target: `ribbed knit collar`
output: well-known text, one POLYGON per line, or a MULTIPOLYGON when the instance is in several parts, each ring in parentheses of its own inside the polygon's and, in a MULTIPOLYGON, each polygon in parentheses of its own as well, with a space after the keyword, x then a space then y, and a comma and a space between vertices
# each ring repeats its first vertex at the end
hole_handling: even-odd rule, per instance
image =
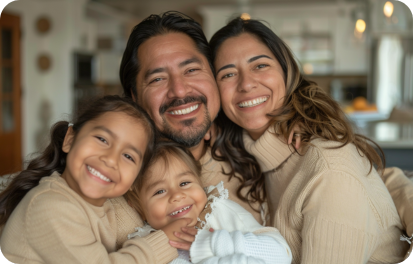
POLYGON ((276 168, 291 155, 293 151, 292 146, 291 148, 278 137, 275 135, 275 131, 272 125, 262 136, 255 141, 251 138, 246 130, 243 131, 243 137, 244 145, 247 151, 255 157, 260 165, 263 172, 267 172, 276 168))

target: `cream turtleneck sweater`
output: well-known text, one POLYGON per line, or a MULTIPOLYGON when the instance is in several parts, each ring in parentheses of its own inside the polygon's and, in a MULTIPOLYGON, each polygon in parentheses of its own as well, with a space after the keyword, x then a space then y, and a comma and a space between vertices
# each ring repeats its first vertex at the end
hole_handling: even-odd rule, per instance
MULTIPOLYGON (((341 144, 336 142, 317 139, 312 141, 313 146, 307 148, 305 154, 301 155, 292 152, 287 145, 277 138, 269 129, 256 142, 244 131, 244 143, 247 150, 256 157, 265 175, 265 180, 271 219, 273 225, 281 231, 292 251, 294 263, 330 264, 335 263, 398 263, 402 261, 408 249, 408 243, 400 241, 400 236, 406 227, 402 223, 394 202, 382 179, 374 168, 369 174, 370 165, 367 159, 361 156, 354 145, 350 144, 338 149, 330 149, 341 144)), ((389 185, 397 189, 397 181, 389 181, 389 185)), ((402 172, 399 170, 392 170, 389 175, 402 172)), ((406 219, 413 217, 404 213, 406 219)), ((388 175, 387 179, 394 179, 388 175)), ((399 199, 396 203, 401 203, 399 199)))

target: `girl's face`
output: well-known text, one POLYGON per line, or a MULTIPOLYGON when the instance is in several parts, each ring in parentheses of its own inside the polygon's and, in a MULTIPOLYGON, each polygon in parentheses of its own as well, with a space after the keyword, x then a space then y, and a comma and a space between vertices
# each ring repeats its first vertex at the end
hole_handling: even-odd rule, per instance
POLYGON ((217 52, 215 63, 215 68, 217 71, 217 82, 221 97, 221 104, 225 113, 232 121, 248 131, 251 137, 256 140, 263 134, 268 127, 270 119, 267 114, 282 106, 285 94, 285 83, 283 71, 279 63, 268 47, 251 34, 245 33, 238 36, 230 38, 223 42, 217 52))
POLYGON ((197 219, 207 202, 207 197, 203 189, 198 176, 194 174, 184 162, 173 155, 168 156, 168 167, 165 167, 165 160, 159 159, 149 168, 148 172, 150 175, 144 185, 141 192, 141 205, 147 222, 155 229, 160 229, 172 222, 181 218, 190 218, 192 220, 189 226, 193 226, 197 223, 197 219))
POLYGON ((68 153, 65 170, 62 175, 70 187, 89 203, 96 206, 102 206, 106 199, 122 196, 130 188, 138 174, 141 167, 143 156, 145 152, 149 138, 145 128, 139 120, 121 112, 108 112, 95 119, 86 123, 80 130, 75 138, 71 128, 68 130, 62 148, 64 152, 68 153))

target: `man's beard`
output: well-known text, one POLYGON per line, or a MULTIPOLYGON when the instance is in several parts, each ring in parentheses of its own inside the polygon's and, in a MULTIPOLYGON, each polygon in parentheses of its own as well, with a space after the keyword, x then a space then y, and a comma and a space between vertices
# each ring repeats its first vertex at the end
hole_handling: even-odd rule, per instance
POLYGON ((205 97, 202 96, 197 98, 193 97, 188 97, 183 99, 173 100, 170 104, 161 106, 160 111, 163 121, 163 130, 159 132, 165 137, 178 143, 184 146, 189 148, 195 146, 201 142, 210 127, 212 123, 210 115, 208 110, 206 107, 207 102, 205 97), (172 128, 167 121, 164 114, 168 108, 172 107, 176 107, 191 102, 200 102, 205 105, 205 114, 203 123, 197 127, 191 127, 196 120, 196 118, 192 118, 187 120, 181 121, 179 122, 188 129, 182 129, 186 131, 178 131, 172 128))

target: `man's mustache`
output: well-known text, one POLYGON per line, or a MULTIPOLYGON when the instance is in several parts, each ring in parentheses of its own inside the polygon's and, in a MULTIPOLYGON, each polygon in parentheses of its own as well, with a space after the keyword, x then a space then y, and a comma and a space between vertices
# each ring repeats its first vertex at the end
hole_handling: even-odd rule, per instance
POLYGON ((160 114, 164 114, 167 110, 168 109, 172 107, 177 107, 188 103, 195 102, 201 102, 206 105, 207 101, 206 97, 201 95, 202 96, 193 97, 195 96, 189 96, 182 99, 174 99, 171 101, 162 105, 161 105, 159 110, 160 114))

